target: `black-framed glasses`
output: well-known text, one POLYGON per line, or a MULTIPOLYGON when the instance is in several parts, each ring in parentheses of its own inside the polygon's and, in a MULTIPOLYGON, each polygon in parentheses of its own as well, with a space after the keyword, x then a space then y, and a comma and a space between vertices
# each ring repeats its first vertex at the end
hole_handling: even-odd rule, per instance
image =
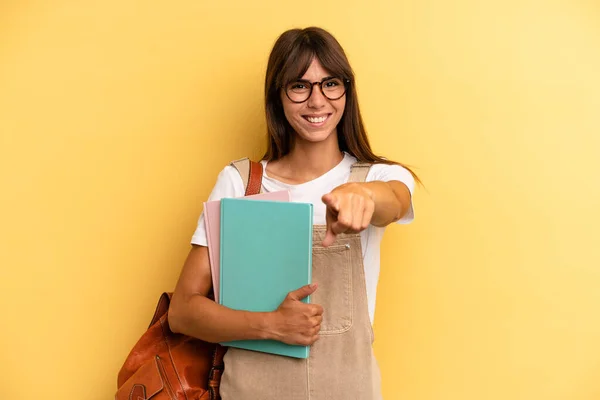
POLYGON ((301 103, 307 101, 312 94, 313 89, 315 85, 319 86, 322 93, 328 100, 337 100, 344 96, 351 80, 334 77, 327 77, 319 82, 312 82, 300 79, 292 82, 284 86, 285 92, 288 98, 295 103, 301 103))

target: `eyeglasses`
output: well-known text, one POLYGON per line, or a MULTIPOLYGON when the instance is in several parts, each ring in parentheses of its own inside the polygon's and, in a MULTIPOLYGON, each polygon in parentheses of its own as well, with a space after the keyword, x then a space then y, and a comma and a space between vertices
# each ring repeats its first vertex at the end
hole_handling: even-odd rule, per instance
POLYGON ((307 101, 312 94, 313 87, 318 84, 322 93, 328 100, 337 100, 344 96, 347 90, 350 80, 331 77, 327 77, 319 82, 312 82, 305 80, 297 80, 284 86, 285 92, 288 98, 295 103, 301 103, 307 101))

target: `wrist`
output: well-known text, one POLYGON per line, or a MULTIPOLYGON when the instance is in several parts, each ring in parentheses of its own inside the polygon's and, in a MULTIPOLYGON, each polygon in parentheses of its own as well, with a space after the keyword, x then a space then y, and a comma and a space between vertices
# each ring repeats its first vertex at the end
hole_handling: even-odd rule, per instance
POLYGON ((274 340, 278 337, 276 328, 278 325, 278 316, 276 311, 272 312, 249 312, 252 316, 253 320, 251 324, 253 330, 257 339, 269 339, 274 340))
POLYGON ((372 185, 373 182, 350 182, 342 185, 334 189, 331 193, 335 193, 336 191, 360 194, 367 197, 372 200, 374 196, 374 188, 372 185))
POLYGON ((356 183, 360 185, 360 187, 368 197, 370 199, 374 201, 376 183, 372 182, 364 182, 360 183, 356 183))

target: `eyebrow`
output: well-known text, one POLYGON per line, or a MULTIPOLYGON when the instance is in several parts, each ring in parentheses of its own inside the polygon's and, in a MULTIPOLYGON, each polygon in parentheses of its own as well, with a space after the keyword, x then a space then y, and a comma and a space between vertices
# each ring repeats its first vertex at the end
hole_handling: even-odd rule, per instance
MULTIPOLYGON (((335 78, 334 76, 327 76, 323 78, 319 81, 316 82, 322 82, 322 81, 335 78)), ((300 81, 312 82, 311 83, 313 82, 307 79, 303 79, 301 78, 297 80, 300 81)))

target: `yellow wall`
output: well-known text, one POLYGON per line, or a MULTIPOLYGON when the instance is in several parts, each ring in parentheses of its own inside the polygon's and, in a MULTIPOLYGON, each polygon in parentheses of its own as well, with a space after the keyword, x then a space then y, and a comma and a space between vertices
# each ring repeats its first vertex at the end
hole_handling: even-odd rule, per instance
POLYGON ((8 400, 51 399, 108 399, 114 394, 117 369, 149 321, 159 292, 173 289, 203 202, 223 164, 236 157, 260 155, 263 135, 262 82, 267 55, 278 33, 293 26, 322 25, 342 41, 356 70, 364 115, 376 151, 416 166, 427 187, 416 195, 417 221, 408 227, 390 227, 385 239, 376 324, 376 350, 383 372, 387 400, 592 400, 600 397, 600 264, 598 232, 600 197, 598 150, 600 146, 600 5, 585 0, 433 1, 358 2, 200 1, 159 2, 55 0, 51 2, 6 0, 0 4, 0 293, 1 317, 0 398, 8 400))

